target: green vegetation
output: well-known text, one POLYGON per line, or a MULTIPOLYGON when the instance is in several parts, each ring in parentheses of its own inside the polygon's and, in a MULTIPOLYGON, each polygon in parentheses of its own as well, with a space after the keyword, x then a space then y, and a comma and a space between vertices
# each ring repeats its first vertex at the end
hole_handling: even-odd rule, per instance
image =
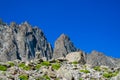
POLYGON ((37 64, 35 67, 36 70, 39 70, 41 66, 41 64, 37 64))
POLYGON ((108 78, 112 78, 110 77, 118 76, 116 75, 120 72, 117 71, 115 72, 105 72, 103 75, 103 77, 108 78))
POLYGON ((42 77, 46 80, 50 80, 50 77, 46 75, 45 75, 42 77))
POLYGON ((56 70, 58 70, 60 67, 60 63, 54 63, 53 65, 52 63, 52 68, 56 70))
POLYGON ((23 69, 28 71, 29 70, 32 68, 30 66, 26 66, 25 63, 20 63, 18 66, 23 69))
POLYGON ((40 64, 43 66, 50 66, 50 62, 49 61, 45 61, 40 64))
POLYGON ((100 66, 96 66, 95 65, 94 70, 98 71, 102 71, 101 70, 100 66))
POLYGON ((29 78, 30 77, 26 74, 23 74, 19 76, 19 79, 22 80, 28 80, 29 78))
POLYGON ((72 64, 79 64, 77 63, 79 62, 76 61, 72 62, 72 64))
POLYGON ((0 65, 0 71, 6 71, 7 69, 7 67, 2 65, 0 65))
POLYGON ((8 62, 7 62, 11 67, 16 65, 13 63, 15 62, 10 61, 8 62))
POLYGON ((84 80, 81 78, 79 78, 79 80, 84 80))
POLYGON ((31 67, 29 66, 24 66, 23 69, 29 71, 27 70, 31 70, 31 67))
POLYGON ((20 63, 18 66, 22 68, 25 66, 25 63, 20 63))
POLYGON ((85 69, 86 70, 80 70, 80 72, 89 73, 90 73, 90 71, 85 69))

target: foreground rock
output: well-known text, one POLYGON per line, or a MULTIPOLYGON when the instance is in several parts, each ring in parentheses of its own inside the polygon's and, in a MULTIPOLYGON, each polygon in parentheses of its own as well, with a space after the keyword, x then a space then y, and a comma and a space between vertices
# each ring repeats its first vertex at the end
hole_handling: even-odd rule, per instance
POLYGON ((72 62, 70 63, 74 62, 81 63, 81 64, 85 64, 86 63, 85 60, 85 55, 84 57, 85 54, 81 51, 77 52, 72 52, 66 55, 66 60, 67 58, 68 62, 72 62))
POLYGON ((64 61, 61 62, 57 60, 53 61, 55 62, 44 61, 40 59, 41 60, 38 60, 32 61, 27 64, 26 63, 26 62, 19 61, 17 60, 4 63, 0 63, 0 80, 120 80, 120 67, 118 68, 110 68, 107 66, 96 66, 92 68, 91 69, 91 65, 85 64, 83 65, 79 63, 70 63, 66 61, 62 60, 64 61), (5 65, 9 65, 9 67, 7 66, 5 65), (39 61, 41 62, 38 62, 39 61))

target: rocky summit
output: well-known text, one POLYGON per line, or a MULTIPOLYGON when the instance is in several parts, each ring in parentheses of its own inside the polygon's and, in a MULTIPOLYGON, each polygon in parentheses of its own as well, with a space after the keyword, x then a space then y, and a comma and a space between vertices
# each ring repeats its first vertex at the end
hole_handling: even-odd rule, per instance
POLYGON ((11 22, 10 25, 7 24, 0 20, 0 80, 120 80, 120 59, 110 57, 106 56, 102 53, 97 51, 92 51, 92 52, 87 54, 87 53, 75 47, 74 45, 68 36, 64 34, 60 35, 60 37, 55 41, 55 45, 54 50, 51 45, 47 40, 47 39, 41 29, 40 28, 31 26, 28 22, 25 22, 21 24, 16 24, 15 22, 11 22))
POLYGON ((40 56, 42 57, 46 57, 47 59, 51 59, 52 57, 52 48, 49 42, 48 43, 46 38, 47 37, 45 37, 43 32, 37 27, 33 27, 29 24, 27 22, 21 23, 23 24, 18 25, 14 22, 11 22, 10 25, 8 25, 4 23, 4 25, 1 21, 0 28, 0 53, 1 51, 0 56, 0 61, 9 61, 17 59, 23 60, 24 61, 34 59, 36 54, 34 53, 39 52, 40 52, 40 56))
POLYGON ((55 42, 55 46, 53 56, 53 58, 65 57, 68 53, 77 51, 78 50, 73 44, 68 36, 64 34, 62 34, 55 42))

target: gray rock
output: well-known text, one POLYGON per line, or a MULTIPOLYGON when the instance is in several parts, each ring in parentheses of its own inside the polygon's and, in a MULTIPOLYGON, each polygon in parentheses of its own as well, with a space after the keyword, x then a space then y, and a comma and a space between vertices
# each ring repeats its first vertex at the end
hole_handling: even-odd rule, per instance
POLYGON ((75 47, 72 42, 71 42, 69 37, 67 35, 63 34, 56 40, 55 45, 53 56, 53 58, 65 57, 68 53, 77 51, 77 47, 76 49, 75 47))
POLYGON ((111 67, 115 68, 113 67, 117 67, 117 66, 114 61, 114 59, 106 56, 102 53, 96 51, 92 51, 92 53, 87 55, 87 64, 89 64, 94 67, 95 66, 101 66, 102 65, 111 67))
POLYGON ((73 78, 72 74, 69 70, 64 67, 61 67, 57 72, 57 76, 60 77, 62 77, 62 79, 69 80, 73 80, 73 78))
POLYGON ((80 52, 72 52, 66 55, 66 60, 67 58, 68 62, 77 62, 83 64, 87 63, 85 61, 84 55, 82 51, 78 51, 80 52))
MULTIPOLYGON (((40 52, 40 56, 39 57, 41 56, 42 57, 46 57, 47 59, 51 59, 52 57, 52 48, 50 44, 51 43, 48 43, 46 38, 43 33, 40 29, 36 27, 32 27, 31 25, 26 22, 22 24, 18 25, 14 22, 13 22, 9 25, 11 26, 7 25, 0 24, 0 53, 1 51, 0 56, 0 61, 4 61, 4 62, 13 60, 18 59, 25 61, 28 60, 34 59, 36 55, 35 52, 40 52)), ((38 54, 37 57, 38 58, 38 54)))

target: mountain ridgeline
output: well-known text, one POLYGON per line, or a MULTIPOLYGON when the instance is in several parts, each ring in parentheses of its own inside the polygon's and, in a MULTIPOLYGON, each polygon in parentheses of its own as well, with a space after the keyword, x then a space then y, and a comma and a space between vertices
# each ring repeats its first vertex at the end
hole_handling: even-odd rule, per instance
POLYGON ((8 61, 18 59, 25 61, 26 60, 30 60, 35 58, 35 53, 37 52, 41 52, 41 56, 44 57, 48 58, 46 59, 51 59, 52 57, 52 48, 50 44, 49 42, 48 44, 46 37, 45 37, 43 32, 39 29, 36 27, 33 28, 33 27, 26 22, 22 23, 23 24, 17 25, 17 24, 13 22, 9 25, 4 24, 4 26, 2 22, 1 21, 0 28, 0 53, 1 51, 0 56, 0 61, 8 61))
POLYGON ((66 55, 72 52, 82 52, 82 60, 84 57, 84 63, 91 64, 92 66, 103 65, 111 67, 116 67, 120 66, 120 59, 116 59, 106 56, 102 53, 96 51, 92 51, 92 53, 91 54, 87 54, 83 51, 75 47, 73 43, 71 42, 69 37, 67 35, 63 34, 55 41, 55 48, 53 49, 51 45, 47 40, 42 30, 37 27, 33 27, 29 24, 26 22, 23 23, 18 25, 14 22, 11 22, 10 25, 8 25, 5 23, 1 21, 0 22, 0 62, 5 62, 14 60, 18 59, 24 61, 29 61, 36 58, 46 58, 46 60, 49 60, 58 58, 62 58, 66 57, 66 55))

